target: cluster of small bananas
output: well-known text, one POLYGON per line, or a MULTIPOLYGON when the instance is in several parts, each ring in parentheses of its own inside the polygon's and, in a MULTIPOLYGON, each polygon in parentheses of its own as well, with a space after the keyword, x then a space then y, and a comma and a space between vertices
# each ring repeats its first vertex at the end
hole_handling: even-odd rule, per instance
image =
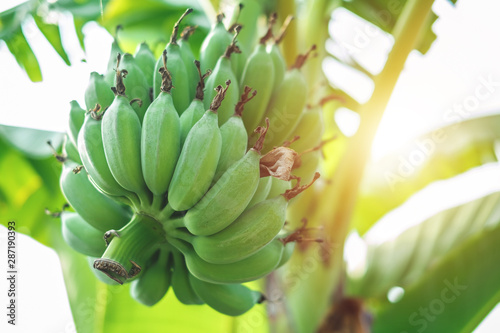
MULTIPOLYGON (((248 288, 240 283, 259 279, 285 263, 290 257, 296 241, 304 238, 304 227, 288 234, 283 230, 288 202, 315 181, 319 175, 314 173, 319 158, 313 157, 311 163, 303 163, 308 156, 296 153, 290 146, 315 154, 314 147, 322 140, 320 110, 306 107, 307 83, 300 69, 308 55, 299 56, 296 64, 288 70, 278 46, 285 29, 275 39, 271 30, 276 17, 270 17, 267 34, 259 40, 252 53, 248 54, 255 41, 258 13, 254 14, 255 24, 235 25, 228 31, 219 17, 200 48, 200 62, 195 61, 188 39, 195 29, 188 26, 177 40, 179 26, 188 9, 175 25, 171 38, 160 58, 156 59, 146 44, 141 44, 134 55, 122 54, 115 39, 106 75, 92 73, 85 95, 86 112, 74 101, 70 112, 70 128, 63 150, 63 170, 59 184, 74 212, 65 211, 61 214, 63 235, 67 243, 76 250, 90 257, 97 276, 109 283, 131 282, 131 294, 139 302, 148 305, 156 304, 172 286, 178 300, 186 304, 206 304, 227 315, 240 315, 265 298, 261 293, 248 288), (310 132, 303 131, 301 140, 294 140, 302 125, 309 127, 310 132), (300 185, 300 179, 292 169, 308 179, 309 185, 300 185)), ((248 12, 243 17, 247 20, 253 16, 248 12)))

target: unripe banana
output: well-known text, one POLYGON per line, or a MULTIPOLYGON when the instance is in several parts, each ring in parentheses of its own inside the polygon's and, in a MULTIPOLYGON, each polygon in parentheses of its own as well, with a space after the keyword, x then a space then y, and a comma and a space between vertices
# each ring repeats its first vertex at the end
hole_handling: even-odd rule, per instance
POLYGON ((246 86, 240 100, 237 104, 233 116, 229 118, 229 120, 220 127, 221 136, 222 140, 221 153, 213 181, 216 182, 228 168, 245 155, 247 147, 248 136, 241 116, 244 109, 244 105, 254 97, 256 93, 255 89, 250 97, 251 88, 246 86))
POLYGON ((215 234, 229 225, 244 211, 255 192, 259 183, 260 171, 259 167, 260 157, 260 150, 262 147, 268 127, 266 128, 259 128, 260 137, 255 146, 248 151, 245 156, 231 166, 222 176, 210 189, 197 204, 188 211, 183 220, 186 227, 192 234, 202 236, 215 234))
POLYGON ((254 291, 245 286, 238 284, 213 284, 198 279, 190 274, 190 282, 198 296, 208 305, 218 312, 231 316, 238 316, 250 310, 255 304, 260 303, 265 299, 260 292, 254 291))
POLYGON ((275 77, 274 78, 273 93, 276 92, 279 86, 283 80, 286 70, 286 62, 279 48, 279 43, 281 42, 285 35, 286 30, 288 26, 293 18, 292 16, 288 16, 283 24, 283 25, 278 36, 274 39, 273 43, 267 46, 267 51, 271 56, 274 66, 275 77))
POLYGON ((182 303, 186 305, 196 304, 199 305, 204 303, 198 296, 193 289, 190 282, 189 277, 190 273, 186 266, 185 260, 182 254, 174 249, 173 253, 174 257, 174 266, 171 283, 172 287, 177 299, 182 303))
POLYGON ((300 155, 300 166, 294 170, 294 176, 300 177, 305 183, 311 180, 320 163, 322 155, 322 152, 318 150, 314 150, 300 155))
POLYGON ((272 178, 271 182, 272 182, 270 191, 269 192, 267 198, 268 199, 276 197, 279 195, 292 188, 291 183, 290 181, 279 179, 280 178, 270 177, 272 178))
POLYGON ((206 110, 208 109, 210 102, 214 97, 216 93, 215 88, 220 85, 229 80, 232 84, 227 91, 225 98, 218 110, 218 114, 219 126, 223 125, 231 116, 234 112, 235 106, 239 99, 239 88, 237 79, 231 67, 231 60, 230 58, 233 53, 238 53, 240 52, 235 43, 236 42, 236 38, 241 28, 238 26, 234 37, 231 43, 227 47, 223 54, 218 59, 206 84, 207 97, 204 102, 206 110))
POLYGON ((61 214, 61 227, 63 239, 74 250, 85 255, 89 256, 100 257, 106 248, 103 238, 103 231, 97 229, 84 220, 77 212, 69 212, 63 211, 61 214))
MULTIPOLYGON (((268 31, 264 37, 262 37, 259 43, 247 60, 240 83, 241 90, 245 86, 252 87, 258 91, 258 94, 252 103, 248 105, 245 112, 242 116, 248 134, 250 135, 255 127, 260 124, 271 96, 273 90, 274 80, 274 66, 272 58, 270 54, 266 52, 266 43, 268 39, 272 37, 271 29, 274 22, 273 18, 271 18, 268 31)), ((270 119, 271 123, 274 125, 273 121, 270 119)))
POLYGON ((171 268, 171 253, 169 250, 161 249, 159 256, 144 272, 140 277, 131 283, 130 292, 131 296, 137 301, 146 306, 152 306, 159 302, 165 295, 170 287, 172 275, 171 268))
POLYGON ((78 151, 78 150, 74 145, 70 139, 68 135, 66 135, 64 139, 62 153, 66 158, 79 164, 82 164, 78 151))
POLYGON ((274 95, 267 108, 266 115, 270 120, 273 125, 273 129, 270 133, 270 140, 266 142, 264 149, 265 153, 276 146, 280 146, 284 141, 290 138, 297 125, 300 120, 303 111, 306 105, 308 87, 305 76, 299 70, 311 52, 316 49, 314 45, 305 55, 301 55, 297 58, 297 62, 290 70, 286 72, 284 78, 275 95, 274 95))
POLYGON ((240 38, 239 36, 239 41, 241 52, 241 56, 233 59, 233 70, 237 77, 240 78, 244 70, 245 64, 245 60, 251 52, 254 45, 257 40, 258 28, 258 19, 263 13, 262 7, 256 0, 239 0, 240 5, 236 7, 232 14, 230 21, 232 26, 236 24, 243 26, 240 38))
POLYGON ((289 242, 284 245, 284 247, 283 252, 279 262, 275 269, 277 269, 281 267, 287 263, 291 257, 295 249, 295 246, 296 242, 289 242))
MULTIPOLYGON (((284 225, 288 201, 310 186, 313 183, 301 187, 299 181, 294 188, 275 198, 265 200, 247 210, 225 229, 213 235, 187 238, 193 246, 197 254, 203 259, 208 262, 216 264, 226 264, 238 261, 248 257, 256 252, 274 239, 284 225)), ((318 178, 320 174, 316 174, 314 181, 318 178)))
POLYGON ((205 74, 201 75, 200 62, 196 60, 194 62, 197 69, 199 79, 198 84, 196 88, 196 93, 195 97, 187 109, 182 113, 180 117, 181 147, 183 146, 187 136, 192 127, 202 118, 206 110, 203 103, 204 97, 204 90, 205 86, 204 81, 207 76, 211 74, 211 72, 209 69, 205 74))
MULTIPOLYGON (((154 70, 155 68, 156 60, 152 52, 147 43, 143 42, 143 43, 139 44, 134 54, 135 62, 144 75, 149 88, 152 89, 153 85, 154 70)), ((152 93, 150 90, 149 92, 151 95, 152 93)))
MULTIPOLYGON (((148 203, 150 200, 150 195, 143 177, 141 166, 141 126, 139 118, 127 99, 124 95, 125 88, 122 82, 123 76, 121 70, 117 69, 117 82, 115 90, 116 94, 115 99, 104 115, 101 123, 102 129, 102 137, 105 155, 110 171, 117 182, 125 189, 135 193, 139 196, 141 203, 148 203)), ((118 65, 120 61, 120 57, 118 57, 118 65)))
POLYGON ((189 39, 196 29, 196 26, 188 26, 182 31, 180 39, 178 43, 180 50, 182 58, 186 67, 187 73, 189 77, 189 81, 190 85, 188 89, 190 98, 192 101, 195 97, 197 84, 199 79, 198 72, 197 68, 194 66, 195 58, 190 45, 189 39))
POLYGON ((102 133, 101 122, 102 113, 99 109, 91 111, 87 115, 85 121, 78 138, 79 145, 78 150, 82 163, 95 186, 104 193, 112 197, 126 197, 136 204, 138 199, 136 195, 129 191, 125 190, 122 186, 117 183, 110 170, 106 158, 103 145, 101 133, 102 133))
POLYGON ((274 178, 275 177, 268 176, 267 177, 263 177, 259 179, 258 187, 257 188, 253 196, 247 206, 247 208, 250 208, 266 199, 271 189, 272 183, 272 178, 274 178))
POLYGON ((131 106, 137 114, 141 123, 144 117, 145 112, 151 103, 152 101, 150 95, 150 88, 151 84, 147 82, 147 79, 141 70, 137 65, 133 56, 126 52, 121 58, 120 69, 122 73, 126 74, 126 78, 124 81, 126 91, 126 95, 129 101, 135 100, 139 100, 139 103, 135 103, 131 106))
MULTIPOLYGON (((185 16, 193 11, 190 7, 179 19, 174 26, 170 41, 169 42, 166 47, 169 61, 169 66, 171 74, 174 91, 172 93, 174 104, 177 111, 180 116, 189 105, 191 100, 191 94, 189 90, 194 84, 190 82, 187 68, 185 63, 179 46, 177 42, 177 37, 179 26, 185 16)), ((153 95, 155 99, 158 96, 160 92, 162 78, 158 71, 163 65, 162 55, 156 62, 154 73, 154 78, 153 95)))
POLYGON ((215 264, 209 263, 200 258, 191 247, 185 255, 188 270, 196 277, 207 282, 221 284, 242 283, 256 280, 267 275, 275 269, 281 261, 282 254, 285 247, 282 241, 278 239, 275 239, 254 254, 240 261, 228 264, 215 264))
POLYGON ((110 88, 111 86, 107 81, 106 83, 104 76, 96 72, 91 72, 89 82, 85 91, 85 102, 87 110, 91 110, 95 108, 98 103, 103 111, 113 102, 114 95, 110 88))
POLYGON ((159 95, 150 106, 146 112, 143 123, 141 139, 141 163, 144 179, 148 187, 156 197, 161 197, 167 192, 180 151, 180 123, 178 114, 175 108, 170 90, 172 85, 170 74, 167 68, 166 50, 163 54, 164 60, 164 66, 160 69, 163 77, 162 90, 159 95))
POLYGON ((77 101, 74 100, 69 103, 71 107, 69 117, 69 129, 68 134, 74 146, 77 146, 77 140, 79 131, 83 124, 85 115, 85 111, 80 106, 77 101))
POLYGON ((204 72, 208 69, 213 69, 219 59, 225 51, 227 46, 231 43, 232 39, 231 33, 227 31, 222 21, 224 18, 224 14, 219 14, 217 17, 217 22, 213 25, 211 30, 205 38, 201 46, 200 51, 200 60, 202 68, 202 72, 204 72))
POLYGON ((298 152, 302 152, 315 147, 319 145, 321 141, 324 130, 322 112, 321 106, 310 107, 306 107, 306 109, 303 113, 299 123, 292 134, 301 138, 291 143, 289 146, 298 152))
POLYGON ((205 112, 203 116, 193 127, 187 137, 178 160, 168 191, 168 200, 171 207, 177 211, 183 211, 191 208, 197 203, 210 187, 216 169, 220 154, 221 148, 221 137, 217 119, 217 110, 229 86, 229 80, 225 89, 218 85, 218 93, 211 105, 209 110, 205 112))
POLYGON ((112 229, 118 229, 127 223, 131 215, 130 211, 111 199, 100 193, 89 181, 86 171, 83 168, 76 174, 72 171, 80 165, 69 160, 63 163, 63 171, 60 180, 60 185, 65 198, 78 214, 87 222, 100 231, 106 231, 112 229))

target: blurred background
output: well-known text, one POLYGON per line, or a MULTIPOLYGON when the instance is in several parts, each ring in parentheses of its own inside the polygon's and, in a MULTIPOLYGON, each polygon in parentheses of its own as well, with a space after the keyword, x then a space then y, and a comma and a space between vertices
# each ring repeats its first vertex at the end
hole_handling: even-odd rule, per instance
MULTIPOLYGON (((500 166, 497 160, 497 141, 500 134, 500 32, 500 3, 493 0, 460 0, 455 3, 445 0, 436 0, 431 7, 436 16, 429 29, 427 46, 411 51, 398 78, 373 139, 367 163, 344 249, 347 274, 351 280, 350 294, 371 299, 376 309, 383 302, 396 304, 405 296, 405 288, 424 276, 433 258, 437 260, 453 248, 436 249, 441 241, 457 245, 477 233, 496 226, 500 203, 487 205, 481 202, 500 192, 500 166), (412 250, 421 256, 403 257, 394 263, 378 262, 372 258, 403 250, 396 246, 410 247, 419 242, 412 250), (403 278, 392 280, 380 272, 380 266, 390 271, 394 266, 406 264, 409 259, 419 268, 409 267, 403 278), (458 230, 456 236, 449 236, 449 229, 458 230)), ((0 23, 0 92, 0 137, 0 211, 3 225, 9 219, 15 219, 21 232, 52 248, 56 248, 65 272, 66 287, 70 300, 84 299, 92 304, 103 287, 88 270, 86 261, 66 247, 58 234, 59 223, 43 214, 43 209, 58 210, 64 201, 58 187, 59 165, 48 157, 52 153, 45 142, 49 138, 58 147, 67 129, 70 101, 75 100, 84 105, 84 93, 91 71, 105 72, 113 38, 108 31, 124 14, 116 9, 118 1, 87 2, 78 10, 78 1, 42 1, 36 12, 50 24, 56 24, 60 32, 60 48, 56 47, 45 37, 33 16, 19 14, 13 19, 0 23), (11 20, 20 20, 19 26, 33 54, 23 56, 23 48, 14 50, 4 42, 11 20), (85 11, 99 14, 86 24, 85 11), (87 271, 77 279, 76 269, 87 271), (38 71, 31 57, 35 57, 39 65, 38 71), (94 290, 92 295, 84 295, 86 290, 94 290)), ((333 124, 342 137, 341 144, 357 134, 363 115, 351 106, 369 102, 377 84, 376 77, 383 69, 395 42, 393 34, 377 20, 364 1, 340 1, 341 6, 332 6, 326 29, 328 37, 324 42, 324 55, 320 60, 325 80, 335 92, 343 91, 350 103, 336 105, 332 112, 325 112, 325 124, 333 124)), ((482 322, 473 332, 496 332, 500 326, 500 309, 497 295, 485 301, 481 310, 492 313, 484 320, 474 313, 472 322, 482 322)), ((139 26, 128 32, 125 25, 122 47, 132 53, 141 38, 139 26)), ((107 326, 102 322, 109 304, 101 301, 90 316, 94 325, 107 326)), ((12 0, 3 0, 0 6, 1 14, 27 2, 12 0)), ((171 308, 182 313, 174 322, 184 328, 183 316, 190 317, 189 308, 176 305, 171 308)), ((152 27, 143 27, 148 41, 160 50, 165 41, 148 34, 152 27)), ((24 265, 39 260, 34 246, 22 261, 24 265)), ((208 32, 210 19, 198 18, 201 34, 208 32)), ((207 309, 201 316, 207 320, 224 322, 207 309)), ((158 35, 169 36, 170 28, 156 29, 158 35)), ((171 296, 163 301, 165 310, 174 302, 171 296)), ((20 296, 27 303, 34 296, 22 292, 20 296)), ((19 320, 29 321, 30 313, 22 313, 19 320)), ((489 293, 499 294, 500 286, 494 285, 489 293)), ((36 284, 45 285, 43 276, 37 276, 36 284)), ((73 317, 82 315, 73 304, 73 317)), ((326 160, 335 147, 324 150, 326 160)), ((405 1, 395 1, 392 5, 402 7, 405 1)), ((379 5, 391 6, 390 1, 379 1, 379 5)), ((111 321, 116 320, 112 312, 106 312, 111 321)), ((155 314, 149 311, 148 318, 155 321, 155 314)), ((205 6, 201 0, 197 6, 201 11, 205 6)), ((126 0, 123 6, 135 7, 126 0)), ((299 0, 298 7, 306 5, 299 0)), ((488 250, 499 252, 497 247, 488 250)))

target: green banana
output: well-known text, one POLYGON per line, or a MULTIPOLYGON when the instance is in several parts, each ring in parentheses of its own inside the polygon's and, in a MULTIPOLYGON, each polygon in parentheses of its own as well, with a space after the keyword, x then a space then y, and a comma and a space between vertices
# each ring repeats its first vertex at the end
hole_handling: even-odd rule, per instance
POLYGON ((322 156, 321 151, 317 150, 313 150, 303 154, 299 155, 300 162, 300 166, 296 167, 295 165, 294 175, 301 178, 303 181, 308 182, 312 178, 320 163, 322 156))
POLYGON ((268 176, 267 177, 263 177, 259 179, 259 181, 257 189, 254 194, 247 206, 247 208, 249 208, 266 199, 271 189, 272 183, 272 178, 274 177, 268 176))
POLYGON ((244 70, 245 64, 245 60, 251 52, 253 46, 257 40, 258 28, 258 21, 263 12, 262 7, 256 0, 239 0, 240 5, 235 7, 230 20, 232 26, 237 24, 242 26, 242 30, 239 41, 241 52, 241 56, 234 59, 233 64, 233 70, 237 77, 240 78, 244 70))
POLYGON ((230 61, 231 54, 240 52, 238 47, 236 45, 236 38, 240 30, 240 26, 237 26, 233 40, 227 47, 223 54, 219 57, 211 74, 206 83, 207 97, 204 102, 206 110, 208 109, 210 102, 214 97, 216 93, 214 88, 228 80, 232 82, 231 86, 228 90, 225 98, 218 110, 218 118, 219 126, 223 125, 231 116, 234 112, 234 109, 239 99, 239 88, 237 79, 231 67, 231 59, 230 61))
POLYGON ((106 159, 110 170, 117 183, 127 190, 136 193, 139 197, 142 204, 150 203, 150 193, 144 180, 141 165, 141 124, 138 116, 125 96, 125 87, 123 84, 123 72, 119 69, 120 57, 118 55, 117 70, 117 82, 115 90, 115 99, 104 115, 101 122, 102 129, 102 138, 106 159))
POLYGON ((79 131, 83 124, 85 115, 85 111, 80 106, 77 101, 74 100, 70 102, 71 109, 70 107, 69 122, 69 128, 68 135, 74 146, 77 146, 77 140, 79 131))
POLYGON ((127 96, 129 101, 136 100, 140 102, 132 104, 132 107, 137 114, 141 123, 144 117, 145 112, 151 103, 152 101, 150 95, 150 83, 148 83, 146 78, 141 70, 136 63, 134 58, 130 53, 126 53, 121 57, 121 61, 120 63, 121 67, 120 71, 127 77, 124 81, 127 96))
POLYGON ((238 284, 213 284, 198 279, 190 274, 190 282, 198 296, 208 305, 218 312, 231 316, 238 316, 250 310, 255 304, 263 302, 265 299, 261 293, 257 291, 254 291, 245 286, 238 284))
POLYGON ((278 264, 275 268, 276 269, 280 268, 288 262, 292 256, 295 249, 295 246, 296 242, 289 242, 285 244, 284 247, 282 255, 278 264))
POLYGON ((222 21, 224 18, 224 14, 218 14, 216 23, 212 27, 210 31, 204 40, 201 46, 200 51, 200 60, 202 68, 202 72, 204 72, 208 69, 213 69, 219 59, 225 51, 227 46, 231 43, 232 39, 231 33, 227 31, 222 21))
POLYGON ((196 88, 196 93, 195 97, 192 101, 188 108, 182 113, 180 117, 181 147, 183 146, 187 136, 189 132, 196 122, 198 122, 203 116, 206 110, 203 103, 204 97, 204 90, 205 86, 204 82, 205 78, 211 74, 211 72, 209 69, 205 74, 201 75, 200 62, 196 60, 194 62, 197 69, 198 74, 199 78, 198 84, 196 88))
POLYGON ((120 228, 129 220, 131 215, 130 211, 111 199, 102 194, 92 185, 87 176, 87 172, 82 168, 78 173, 74 173, 75 168, 80 167, 77 163, 67 160, 63 165, 63 169, 60 181, 60 185, 65 198, 78 214, 86 221, 98 230, 103 231, 120 228))
POLYGON ((85 91, 85 103, 87 110, 91 110, 95 108, 99 103, 101 109, 105 110, 113 101, 114 97, 113 93, 110 88, 112 86, 105 80, 104 76, 96 72, 91 72, 89 82, 85 91))
POLYGON ((256 280, 265 276, 274 270, 281 261, 283 251, 285 247, 283 242, 279 239, 275 239, 254 254, 240 261, 228 264, 215 264, 209 263, 200 258, 192 248, 187 246, 184 248, 187 267, 192 274, 199 279, 210 283, 223 284, 242 283, 256 280))
POLYGON ((267 51, 271 56, 273 63, 275 76, 273 89, 273 93, 276 92, 279 86, 283 80, 286 70, 286 62, 279 48, 280 43, 285 36, 286 30, 290 23, 293 18, 292 16, 288 16, 285 20, 278 36, 274 39, 273 43, 267 46, 267 51))
POLYGON ((170 92, 172 85, 170 74, 167 68, 166 49, 163 53, 163 58, 164 66, 160 69, 163 77, 162 90, 159 95, 150 106, 146 112, 143 123, 141 139, 141 164, 143 176, 148 187, 155 196, 160 199, 160 205, 162 205, 163 197, 167 191, 169 186, 180 151, 180 124, 179 117, 174 105, 170 92))
POLYGON ((182 303, 186 305, 196 304, 200 305, 204 303, 197 295, 194 291, 191 285, 189 278, 190 273, 186 265, 185 260, 182 254, 176 250, 173 251, 174 261, 174 266, 171 283, 172 287, 177 299, 182 303))
POLYGON ((190 85, 188 89, 189 93, 190 99, 191 100, 195 98, 196 89, 199 78, 197 68, 192 65, 195 63, 195 58, 190 45, 189 40, 190 36, 193 34, 197 27, 195 26, 187 26, 180 34, 181 37, 178 43, 180 50, 182 58, 186 67, 187 73, 189 77, 189 81, 190 85))
POLYGON ((273 240, 282 228, 285 221, 288 201, 310 186, 320 176, 316 173, 314 181, 307 185, 301 186, 299 180, 295 187, 285 192, 284 194, 274 198, 265 200, 243 212, 233 223, 218 233, 208 236, 190 236, 185 239, 192 244, 197 254, 204 260, 210 263, 219 264, 226 264, 238 261, 248 257, 255 253, 260 249, 273 240))
POLYGON ((258 93, 254 90, 250 97, 251 88, 245 85, 244 90, 239 102, 236 105, 234 114, 229 120, 220 127, 221 136, 222 140, 221 153, 213 181, 215 183, 229 167, 245 155, 247 147, 248 136, 241 116, 244 109, 244 105, 254 97, 258 93))
MULTIPOLYGON (((179 44, 177 42, 177 36, 180 24, 185 16, 192 12, 192 8, 188 8, 179 19, 174 26, 172 34, 169 42, 166 46, 166 50, 168 55, 172 80, 172 82, 174 89, 172 96, 176 110, 180 116, 189 105, 191 100, 190 96, 193 93, 188 90, 194 85, 189 81, 188 71, 181 52, 179 44)), ((162 55, 160 56, 156 63, 154 75, 153 95, 155 99, 160 93, 161 83, 162 79, 159 70, 163 65, 162 55)))
MULTIPOLYGON (((144 43, 139 44, 134 54, 135 63, 145 76, 147 84, 150 89, 149 93, 152 94, 151 90, 153 86, 154 69, 155 69, 156 60, 152 52, 147 43, 143 42, 144 43)), ((153 96, 150 96, 151 101, 153 96)))
POLYGON ((224 97, 225 93, 231 83, 228 80, 226 88, 217 87, 218 93, 211 104, 210 108, 194 126, 187 136, 186 140, 179 157, 168 191, 168 200, 171 207, 177 211, 183 211, 191 208, 197 203, 210 187, 216 169, 220 154, 221 148, 221 136, 217 121, 217 110, 224 97))
POLYGON ((63 156, 70 160, 75 162, 81 164, 82 162, 79 155, 78 150, 74 145, 72 141, 71 139, 70 141, 69 135, 66 135, 64 139, 62 152, 63 156))
MULTIPOLYGON (((274 82, 274 64, 271 56, 266 50, 266 43, 268 39, 272 37, 272 26, 276 20, 274 15, 270 20, 269 26, 266 35, 261 38, 259 43, 253 52, 248 58, 241 77, 240 86, 242 90, 244 86, 252 87, 258 91, 258 94, 252 103, 248 105, 246 111, 242 116, 247 132, 250 135, 255 127, 260 124, 265 112, 273 90, 274 82)), ((273 127, 274 132, 274 121, 270 119, 273 127)))
POLYGON ((106 247, 103 238, 103 231, 97 229, 84 220, 78 213, 63 211, 61 214, 61 227, 63 239, 74 250, 87 256, 99 257, 105 251, 106 247))
POLYGON ((158 257, 144 272, 140 277, 131 283, 130 292, 132 298, 144 305, 148 306, 152 306, 158 303, 163 298, 170 288, 172 275, 171 268, 171 251, 162 248, 158 257))
POLYGON ((264 151, 267 152, 276 146, 280 146, 284 141, 290 139, 300 119, 306 104, 308 87, 306 79, 300 69, 305 62, 310 53, 315 49, 315 45, 304 55, 299 55, 295 64, 290 70, 286 72, 283 80, 276 93, 271 100, 267 108, 266 115, 270 120, 273 125, 273 130, 270 134, 269 140, 265 143, 264 151))
POLYGON ((78 149, 81 160, 94 185, 105 194, 115 199, 115 197, 125 197, 132 201, 135 205, 138 205, 137 196, 133 193, 126 190, 117 183, 110 170, 105 155, 102 139, 101 118, 103 114, 97 110, 93 110, 87 114, 85 121, 78 138, 79 145, 78 149))
POLYGON ((324 130, 322 112, 321 106, 316 106, 314 107, 306 107, 306 109, 303 113, 301 118, 297 126, 293 132, 294 135, 300 137, 300 139, 293 142, 289 146, 298 152, 302 152, 315 147, 319 145, 321 141, 324 130))
POLYGON ((243 158, 233 164, 210 189, 197 204, 189 210, 183 218, 185 227, 193 234, 202 236, 215 234, 229 225, 243 212, 252 198, 258 186, 260 174, 259 164, 261 155, 260 150, 262 147, 268 127, 266 128, 259 128, 260 136, 256 144, 247 152, 243 158))
POLYGON ((280 178, 270 177, 272 178, 271 183, 272 181, 271 188, 268 194, 267 199, 273 198, 283 193, 287 190, 291 189, 291 182, 286 180, 278 179, 280 178))

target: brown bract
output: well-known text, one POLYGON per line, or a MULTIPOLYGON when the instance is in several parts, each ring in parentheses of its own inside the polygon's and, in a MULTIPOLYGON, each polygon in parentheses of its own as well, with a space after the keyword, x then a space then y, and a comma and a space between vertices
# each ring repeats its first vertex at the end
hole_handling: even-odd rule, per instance
POLYGON ((287 181, 293 178, 291 174, 292 169, 296 159, 298 155, 293 149, 286 147, 276 147, 266 154, 260 159, 260 178, 270 176, 287 181))

